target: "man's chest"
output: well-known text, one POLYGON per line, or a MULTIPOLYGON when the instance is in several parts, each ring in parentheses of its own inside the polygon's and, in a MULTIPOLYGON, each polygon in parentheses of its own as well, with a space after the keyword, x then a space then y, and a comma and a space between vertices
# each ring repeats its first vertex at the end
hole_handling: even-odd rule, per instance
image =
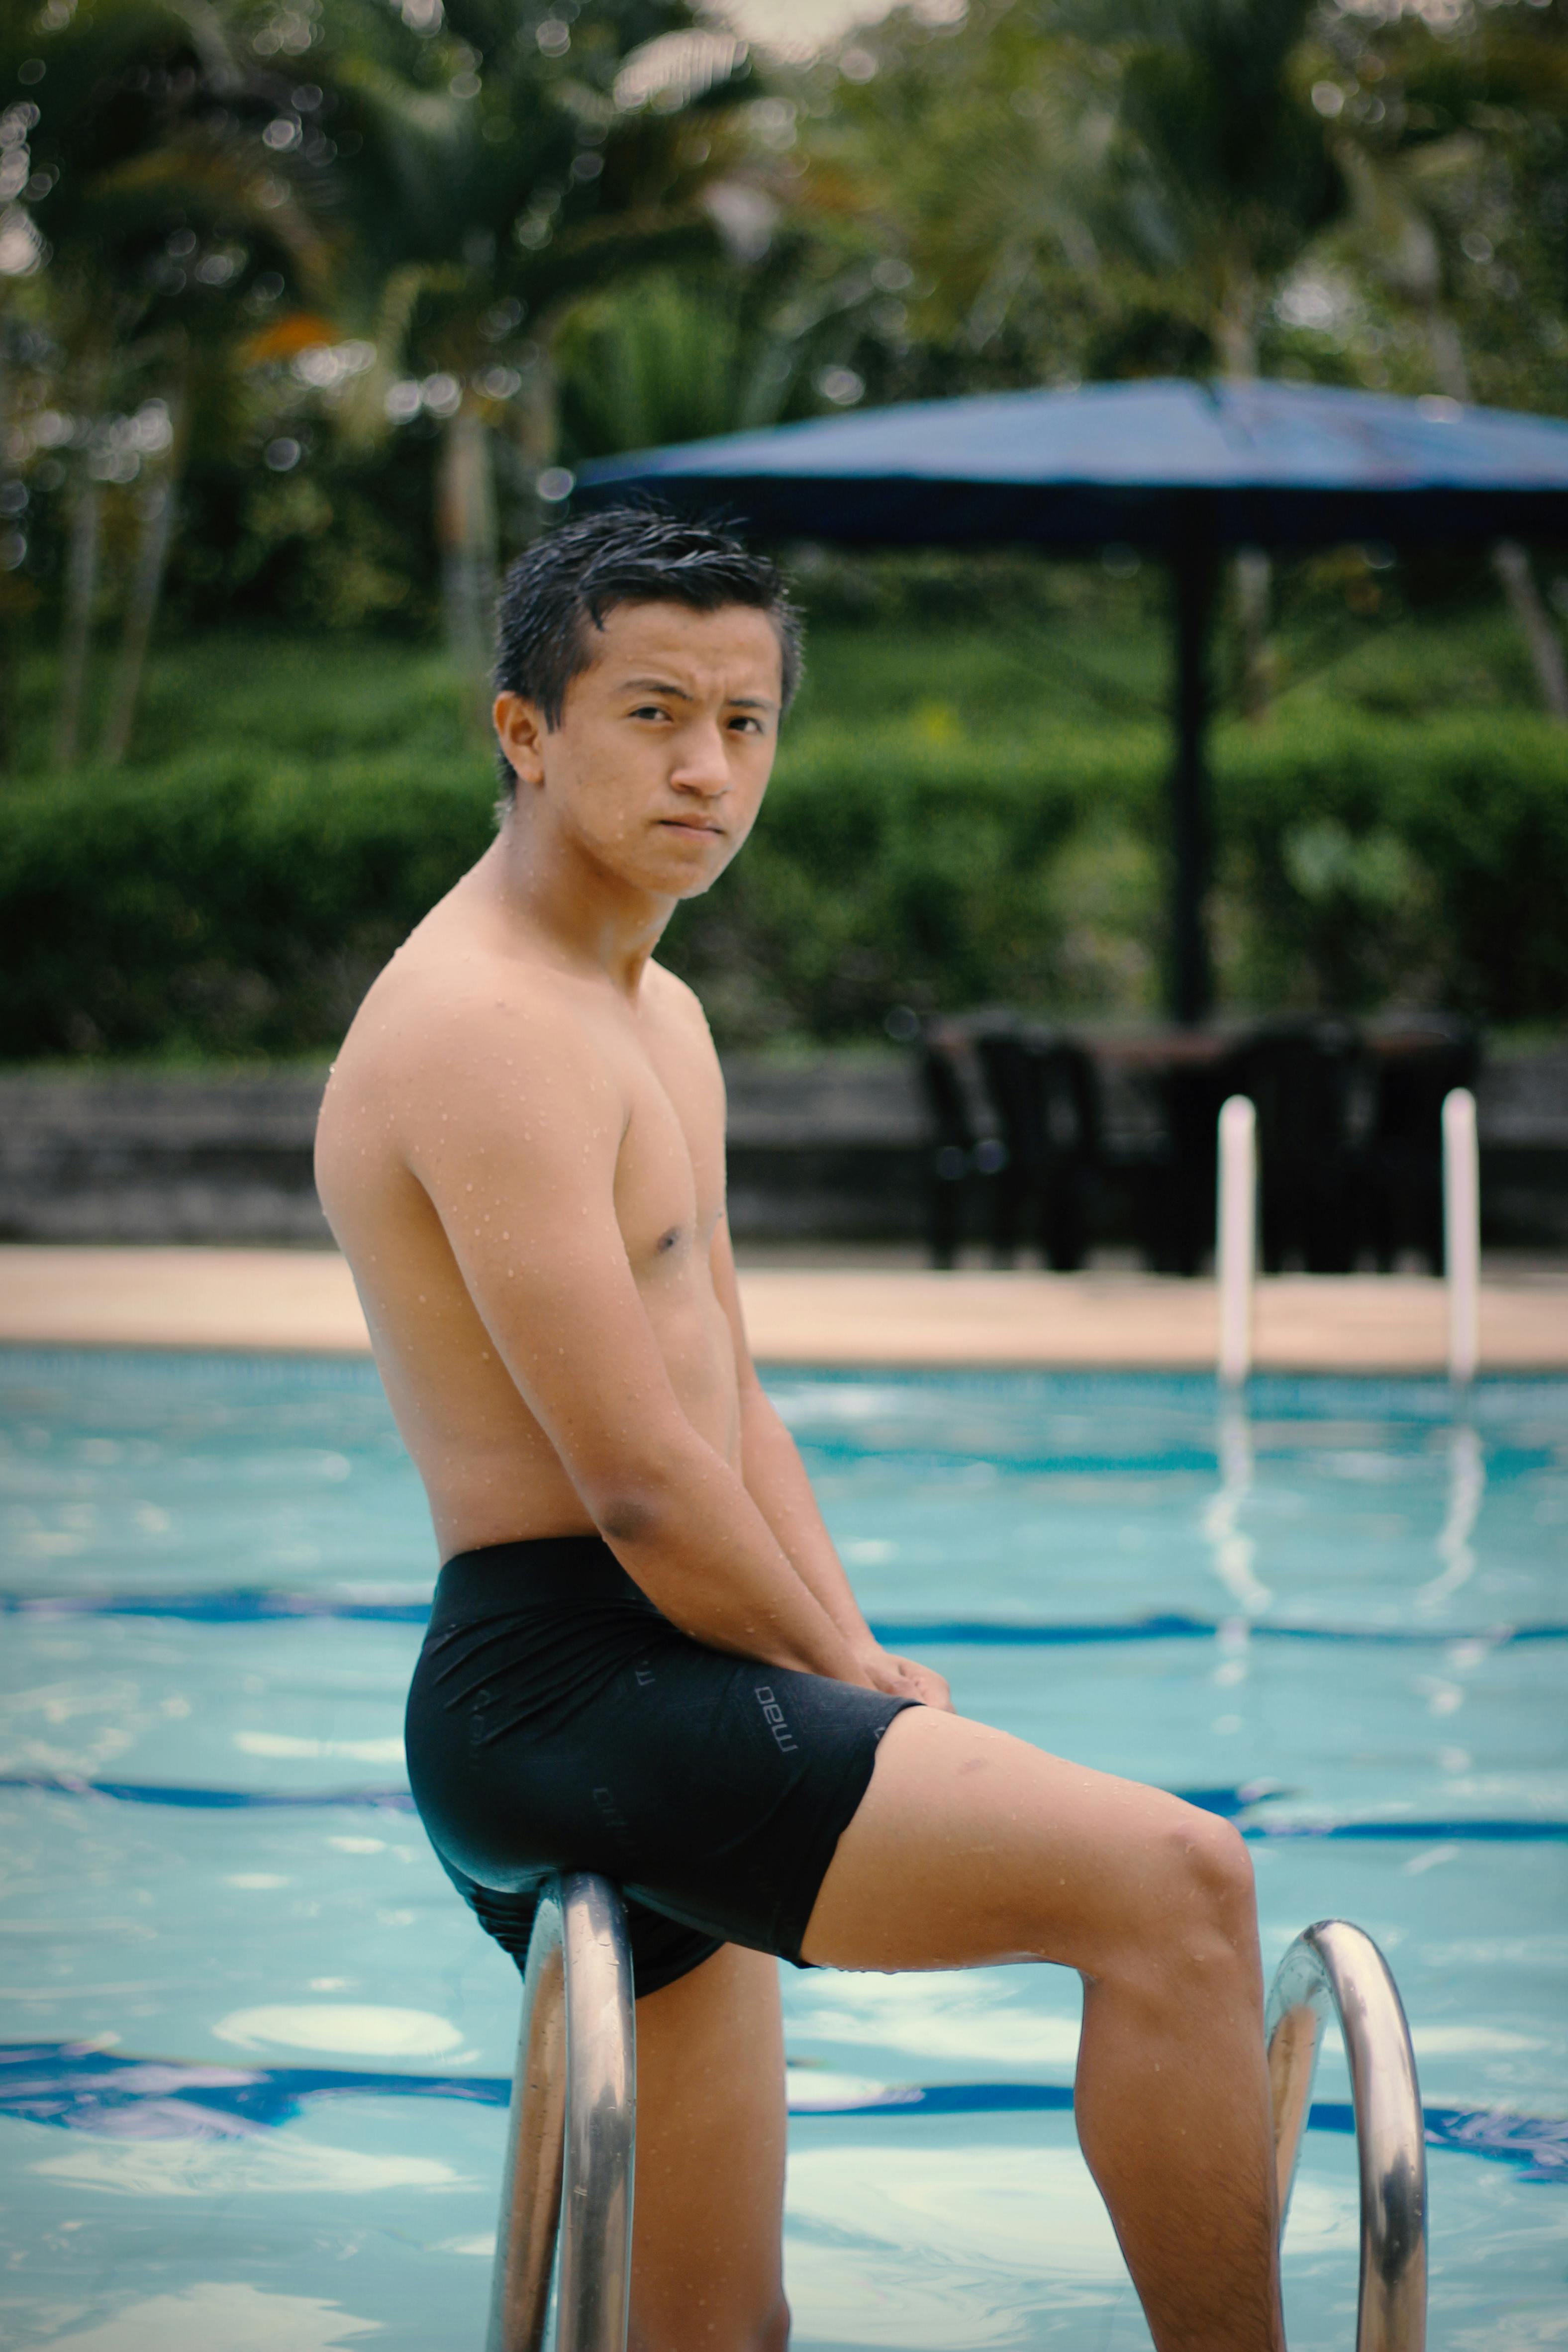
POLYGON ((657 1045, 630 1056, 626 1073, 626 1119, 616 1167, 616 1192, 618 1219, 634 1263, 643 1255, 684 1255, 682 1244, 706 1246, 723 1208, 725 1186, 722 1089, 715 1072, 689 1053, 657 1045))

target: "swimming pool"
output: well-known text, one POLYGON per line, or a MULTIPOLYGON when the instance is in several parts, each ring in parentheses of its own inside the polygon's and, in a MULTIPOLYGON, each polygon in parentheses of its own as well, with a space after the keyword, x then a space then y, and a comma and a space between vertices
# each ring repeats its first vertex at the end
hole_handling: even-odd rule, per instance
MULTIPOLYGON (((0 1686, 0 2339, 78 2352, 429 2352, 480 2345, 518 2000, 516 1976, 454 1898, 409 1811, 397 1731, 435 1560, 421 1499, 369 1366, 298 1360, 0 1351, 0 1608, 6 1613, 0 1686)), ((872 1618, 951 1675, 960 1706, 1085 1761, 1178 1788, 1239 1818, 1257 1858, 1267 1964, 1310 1919, 1338 1913, 1363 1924, 1391 1957, 1414 2026, 1430 2132, 1434 2352, 1568 2344, 1568 1801, 1563 1696, 1568 1648, 1568 1381, 1483 1381, 1458 1418, 1438 1382, 1261 1379, 1228 1411, 1199 1377, 789 1374, 772 1379, 872 1618)), ((787 2275, 801 2352, 964 2352, 1015 2346, 1123 2352, 1148 2341, 1071 2133, 1077 1980, 1058 1969, 889 1978, 784 1971, 793 2096, 787 2275)), ((1353 2336, 1357 2204, 1342 2063, 1325 2048, 1286 2259, 1291 2351, 1345 2352, 1353 2336)))

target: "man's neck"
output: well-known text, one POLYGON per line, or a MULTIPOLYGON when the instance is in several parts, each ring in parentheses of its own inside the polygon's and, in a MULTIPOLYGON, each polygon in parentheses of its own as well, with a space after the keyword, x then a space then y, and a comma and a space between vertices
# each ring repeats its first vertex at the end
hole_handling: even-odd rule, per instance
POLYGON ((511 933, 545 945, 553 959, 584 975, 599 974, 629 1001, 635 1000, 645 970, 678 902, 629 886, 573 840, 515 804, 507 813, 497 839, 476 869, 502 923, 511 933))

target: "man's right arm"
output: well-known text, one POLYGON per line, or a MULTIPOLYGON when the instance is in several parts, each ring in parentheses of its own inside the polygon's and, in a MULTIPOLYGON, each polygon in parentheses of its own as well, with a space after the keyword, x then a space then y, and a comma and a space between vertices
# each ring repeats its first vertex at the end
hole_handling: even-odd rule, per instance
POLYGON ((844 1634, 795 1570, 739 1475, 692 1424, 676 1394, 628 1261, 613 1194, 625 1116, 618 1087, 575 1030, 507 1005, 442 1020, 405 1076, 400 1119, 405 1161, 435 1206, 469 1294, 523 1400, 556 1451, 587 1511, 618 1559, 663 1614, 694 1639, 739 1654, 860 1685, 868 1681, 844 1634))

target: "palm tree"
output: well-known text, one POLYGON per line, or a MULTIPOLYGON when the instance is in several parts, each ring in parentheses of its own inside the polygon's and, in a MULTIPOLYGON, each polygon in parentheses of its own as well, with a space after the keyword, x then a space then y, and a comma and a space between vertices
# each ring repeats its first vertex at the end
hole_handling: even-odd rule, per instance
MULTIPOLYGON (((1568 61, 1560 33, 1529 11, 1479 11, 1459 39, 1449 30, 1439 43, 1423 23, 1399 24, 1375 41, 1360 41, 1342 27, 1316 94, 1334 126, 1333 147, 1352 203, 1342 243, 1355 263, 1420 326, 1436 388, 1465 404, 1476 396, 1466 329, 1467 292, 1482 270, 1509 269, 1488 230, 1529 240, 1563 204, 1568 184, 1560 186, 1551 205, 1532 204, 1517 185, 1510 128, 1535 123, 1546 134, 1541 144, 1561 150, 1568 122, 1568 61)), ((1492 549, 1492 562, 1530 655, 1543 707, 1559 723, 1568 723, 1568 662, 1521 543, 1503 540, 1492 549)), ((1564 342, 1567 246, 1552 268, 1543 254, 1542 291, 1564 342)), ((1511 343, 1543 340, 1518 337, 1516 314, 1510 320, 1511 343)))
POLYGON ((867 356, 885 299, 861 253, 813 227, 784 222, 771 234, 768 250, 747 263, 652 269, 579 299, 566 311, 552 344, 563 444, 571 460, 766 425, 859 397, 865 379, 844 361, 867 356))
MULTIPOLYGON (((1309 247, 1344 206, 1343 186, 1333 166, 1325 122, 1310 102, 1301 60, 1315 0, 1066 0, 1066 22, 1109 50, 1117 64, 1114 125, 1084 211, 1102 250, 1114 253, 1133 284, 1166 310, 1184 317, 1209 341, 1223 376, 1245 381, 1258 373, 1259 331, 1265 310, 1309 247)), ((1261 550, 1241 550, 1235 570, 1243 709, 1255 717, 1267 707, 1269 687, 1267 645, 1269 564, 1261 550)))
POLYGON ((175 0, 85 0, 77 9, 47 8, 29 25, 9 18, 0 37, 0 93, 16 92, 4 114, 14 192, 10 235, 28 248, 16 282, 37 305, 56 351, 56 392, 72 421, 69 536, 54 759, 59 768, 75 764, 81 743, 106 485, 146 476, 124 642, 101 750, 112 761, 125 752, 169 541, 190 406, 204 350, 234 335, 244 316, 237 300, 265 273, 320 274, 321 238, 263 140, 270 111, 265 91, 245 81, 216 12, 187 10, 175 0))
MULTIPOLYGON (((423 35, 363 0, 340 0, 311 69, 322 89, 321 117, 349 165, 341 174, 339 313, 376 344, 384 368, 375 386, 397 419, 425 411, 440 421, 437 516, 448 646, 481 707, 496 573, 495 433, 506 426, 531 482, 554 455, 549 344, 570 302, 617 278, 685 253, 712 254, 716 236, 695 199, 713 166, 698 116, 721 103, 721 89, 668 108, 629 104, 621 77, 640 50, 692 25, 681 0, 604 0, 590 16, 521 23, 505 0, 448 0, 445 13, 404 12, 438 28, 423 35)), ((741 45, 714 36, 720 64, 742 65, 741 45)), ((361 430, 376 422, 362 405, 361 430)))
MULTIPOLYGON (((11 627, 29 604, 26 585, 16 577, 27 543, 18 522, 25 512, 26 493, 18 465, 7 455, 14 447, 14 387, 16 376, 14 308, 0 301, 0 776, 9 772, 13 757, 11 627)), ((16 247, 17 261, 31 261, 30 243, 26 251, 16 247)))
POLYGON ((799 218, 857 253, 882 302, 866 323, 881 333, 889 387, 926 394, 1027 383, 1079 372, 1088 340, 1110 312, 1104 258, 1084 217, 1083 191, 1099 171, 1111 122, 1106 75, 1038 15, 1000 0, 973 0, 961 21, 931 26, 903 11, 846 42, 839 66, 828 60, 800 76, 797 131, 808 168, 795 203, 799 218))
POLYGON ((1314 0, 1067 0, 1068 20, 1079 34, 1103 41, 1117 64, 1114 128, 1086 208, 1103 245, 1207 333, 1226 377, 1244 380, 1258 373, 1259 322, 1281 281, 1344 203, 1323 120, 1310 104, 1300 62, 1314 0))
MULTIPOLYGON (((1260 322, 1279 286, 1345 199, 1300 65, 1315 0, 1047 0, 1029 11, 1001 0, 974 0, 962 26, 947 33, 898 24, 866 38, 867 56, 881 68, 844 103, 856 137, 847 143, 832 130, 814 142, 820 173, 857 176, 867 214, 881 213, 891 242, 902 228, 914 279, 914 325, 945 341, 954 383, 1076 374, 1097 348, 1122 340, 1135 319, 1191 366, 1244 379, 1258 373, 1260 322)), ((1266 697, 1267 559, 1245 551, 1237 564, 1246 704, 1256 711, 1266 697)))

